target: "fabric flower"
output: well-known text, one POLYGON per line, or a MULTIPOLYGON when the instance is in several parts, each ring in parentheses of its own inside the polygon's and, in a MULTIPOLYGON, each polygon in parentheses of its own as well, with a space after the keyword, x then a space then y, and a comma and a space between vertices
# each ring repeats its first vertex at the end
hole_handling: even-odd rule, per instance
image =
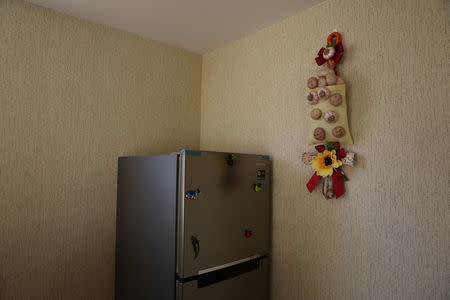
POLYGON ((328 67, 332 69, 336 75, 337 73, 337 65, 342 58, 344 49, 343 48, 341 35, 337 32, 332 32, 328 37, 326 47, 322 47, 319 51, 316 58, 315 58, 317 65, 321 66, 327 62, 328 67))
POLYGON ((324 120, 329 123, 335 123, 338 119, 338 114, 334 111, 327 111, 324 115, 324 120))
POLYGON ((316 157, 312 160, 311 165, 318 175, 322 177, 327 177, 332 175, 333 174, 333 170, 338 168, 342 165, 342 161, 338 160, 336 156, 336 150, 329 151, 325 149, 322 153, 318 153, 316 157))
POLYGON ((319 99, 322 100, 326 100, 328 99, 330 95, 330 91, 325 87, 320 87, 322 88, 318 89, 317 94, 319 99))
POLYGON ((308 92, 307 96, 307 100, 308 104, 314 105, 318 103, 319 98, 317 94, 317 92, 313 91, 312 92, 308 92))
POLYGON ((327 47, 323 52, 323 58, 326 60, 328 60, 332 58, 335 54, 335 49, 332 47, 327 47))

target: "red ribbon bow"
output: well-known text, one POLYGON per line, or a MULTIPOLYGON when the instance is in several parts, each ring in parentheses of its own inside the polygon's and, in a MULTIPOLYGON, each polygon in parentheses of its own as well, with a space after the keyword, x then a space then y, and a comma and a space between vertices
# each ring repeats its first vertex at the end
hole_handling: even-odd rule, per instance
MULTIPOLYGON (((335 54, 329 59, 328 60, 323 57, 323 53, 326 48, 322 47, 319 51, 317 57, 315 58, 317 65, 321 66, 322 65, 326 62, 329 67, 337 74, 337 65, 340 60, 341 60, 344 51, 342 43, 338 43, 334 48, 335 50, 335 54)), ((328 45, 328 47, 333 47, 330 45, 328 45)))
MULTIPOLYGON (((344 189, 342 173, 340 167, 333 170, 332 179, 333 185, 335 192, 336 199, 340 198, 345 193, 344 189)), ((323 178, 315 172, 311 178, 306 185, 309 191, 312 192, 321 180, 323 178)), ((336 152, 336 156, 338 160, 345 157, 345 152, 343 148, 340 148, 339 142, 333 143, 334 148, 337 148, 336 152)), ((314 147, 320 153, 327 149, 325 145, 318 145, 314 147)))

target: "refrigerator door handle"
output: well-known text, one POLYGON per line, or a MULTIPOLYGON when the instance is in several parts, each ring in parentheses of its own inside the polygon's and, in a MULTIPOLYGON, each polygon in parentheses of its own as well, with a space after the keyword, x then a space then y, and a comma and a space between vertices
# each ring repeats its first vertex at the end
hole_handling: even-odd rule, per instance
POLYGON ((198 273, 199 275, 215 271, 226 268, 243 263, 249 261, 263 257, 263 255, 258 254, 239 260, 235 261, 225 264, 217 266, 210 268, 205 269, 198 271, 198 273))

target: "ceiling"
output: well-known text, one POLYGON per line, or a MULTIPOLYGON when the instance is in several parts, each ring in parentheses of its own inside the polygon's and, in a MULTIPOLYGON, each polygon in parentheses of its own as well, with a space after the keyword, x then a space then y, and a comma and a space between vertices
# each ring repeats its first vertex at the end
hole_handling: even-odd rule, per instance
POLYGON ((213 50, 296 14, 300 11, 321 3, 325 0, 28 0, 29 2, 96 23, 103 24, 194 52, 203 53, 213 50))

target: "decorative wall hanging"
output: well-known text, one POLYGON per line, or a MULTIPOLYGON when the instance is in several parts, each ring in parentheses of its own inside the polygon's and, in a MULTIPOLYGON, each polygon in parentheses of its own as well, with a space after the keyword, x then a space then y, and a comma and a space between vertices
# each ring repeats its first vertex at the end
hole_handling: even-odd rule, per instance
POLYGON ((353 166, 355 154, 351 152, 345 152, 340 144, 353 144, 347 118, 346 89, 344 81, 338 74, 337 65, 342 59, 344 50, 340 33, 334 31, 328 37, 326 46, 320 49, 315 60, 317 64, 322 67, 317 73, 317 77, 310 77, 307 82, 308 89, 306 100, 309 108, 310 126, 308 145, 314 145, 318 153, 304 152, 301 157, 304 164, 311 165, 315 173, 307 184, 308 189, 311 193, 322 180, 322 193, 326 199, 339 198, 344 194, 344 183, 347 179, 341 169, 342 165, 348 165, 353 166))
POLYGON ((345 152, 343 148, 341 148, 339 142, 331 142, 326 145, 316 145, 315 147, 318 152, 319 153, 307 152, 302 153, 301 157, 302 161, 305 165, 311 165, 315 172, 306 185, 309 191, 312 192, 323 179, 322 190, 321 188, 322 193, 326 199, 330 199, 334 197, 338 198, 344 194, 344 189, 343 182, 348 180, 341 169, 341 166, 346 165, 353 167, 354 163, 355 153, 351 152, 345 152))

